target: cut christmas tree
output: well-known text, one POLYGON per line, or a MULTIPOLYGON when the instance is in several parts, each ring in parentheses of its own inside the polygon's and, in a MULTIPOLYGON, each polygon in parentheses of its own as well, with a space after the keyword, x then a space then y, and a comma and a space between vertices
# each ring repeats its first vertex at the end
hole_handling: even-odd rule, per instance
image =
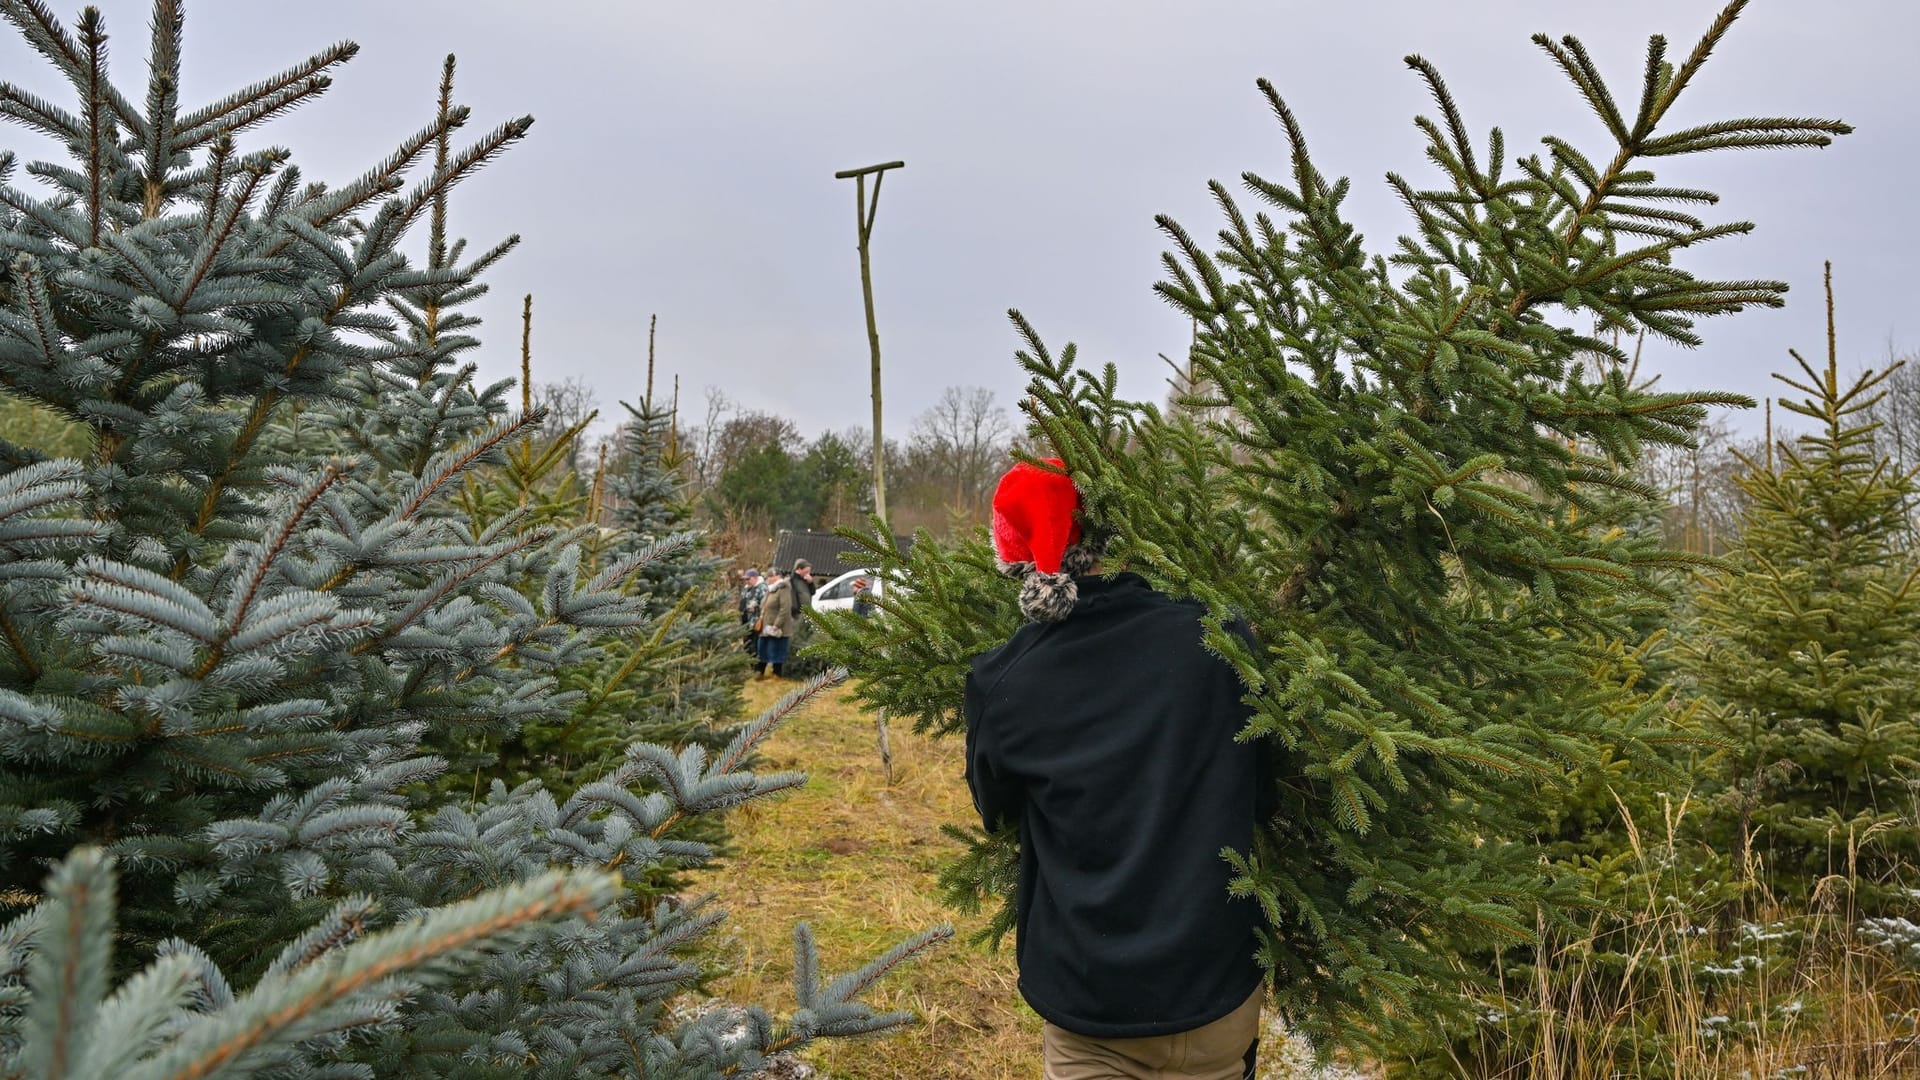
MULTIPOLYGON (((1211 189, 1226 218, 1213 253, 1170 219, 1159 222, 1174 246, 1157 293, 1197 327, 1190 361, 1206 398, 1176 411, 1120 398, 1115 373, 1081 370, 1070 346, 1056 358, 1017 314, 1036 435, 1066 463, 1113 568, 1130 568, 1209 607, 1205 641, 1236 666, 1247 686, 1248 737, 1269 740, 1281 762, 1280 808, 1237 880, 1266 910, 1264 953, 1280 1013, 1327 1044, 1363 1042, 1461 1006, 1462 958, 1526 940, 1587 900, 1578 880, 1546 863, 1535 837, 1550 807, 1605 750, 1628 762, 1657 762, 1652 742, 1669 734, 1657 711, 1618 707, 1623 688, 1600 678, 1616 642, 1632 639, 1633 598, 1660 595, 1667 570, 1697 561, 1619 523, 1658 494, 1631 478, 1645 446, 1687 443, 1712 404, 1752 404, 1735 394, 1657 391, 1632 380, 1615 334, 1695 346, 1699 320, 1783 302, 1784 282, 1699 279, 1681 264, 1692 249, 1753 227, 1702 220, 1716 195, 1655 178, 1665 159, 1728 150, 1825 146, 1849 127, 1836 121, 1760 117, 1678 126, 1670 118, 1745 5, 1734 0, 1683 57, 1653 37, 1632 95, 1615 93, 1578 39, 1534 38, 1604 131, 1596 146, 1548 135, 1539 152, 1510 157, 1500 129, 1476 143, 1436 67, 1418 55, 1406 61, 1435 97, 1440 117, 1419 119, 1437 184, 1387 177, 1412 218, 1412 232, 1378 253, 1342 214, 1349 182, 1327 179, 1309 153, 1303 123, 1266 82, 1259 83, 1292 151, 1285 178, 1243 177, 1260 211, 1245 213, 1222 184, 1211 189), (1222 628, 1231 616, 1253 627, 1258 649, 1222 628)), ((919 537, 908 560, 879 539, 876 557, 915 586, 869 626, 834 619, 837 658, 857 670, 867 702, 937 730, 957 725, 967 657, 1002 640, 1016 623, 1013 585, 996 579, 984 538, 947 546, 919 537)), ((979 837, 949 877, 959 896, 988 901, 1010 888, 1011 837, 979 837)))

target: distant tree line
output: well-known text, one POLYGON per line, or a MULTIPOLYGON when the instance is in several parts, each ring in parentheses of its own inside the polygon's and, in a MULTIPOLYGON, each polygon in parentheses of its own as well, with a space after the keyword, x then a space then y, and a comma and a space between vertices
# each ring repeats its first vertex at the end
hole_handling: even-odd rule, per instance
MULTIPOLYGON (((748 552, 781 529, 826 529, 864 524, 872 510, 872 438, 867 428, 856 426, 806 437, 791 419, 774 413, 744 409, 717 390, 708 391, 700 418, 683 417, 681 440, 688 480, 712 526, 737 538, 748 552)), ((926 527, 940 534, 986 522, 993 483, 1012 460, 1021 437, 1009 413, 988 388, 956 386, 946 388, 933 405, 915 418, 904 440, 886 440, 890 526, 902 534, 926 527)))
MULTIPOLYGON (((872 439, 866 427, 854 426, 806 436, 792 419, 772 412, 748 409, 710 387, 697 413, 656 389, 655 404, 671 416, 670 455, 682 477, 702 527, 714 532, 716 550, 751 563, 768 557, 777 532, 865 526, 872 511, 872 439)), ((942 536, 987 522, 994 483, 1027 439, 992 391, 978 386, 950 386, 909 425, 905 438, 886 441, 890 526, 903 535, 924 528, 942 536)), ((531 401, 546 412, 544 429, 550 436, 591 421, 601 405, 590 382, 572 376, 561 382, 533 382, 531 401)), ((580 491, 593 489, 596 475, 616 475, 625 466, 628 422, 575 441, 565 449, 563 471, 577 476, 580 491)), ((609 514, 619 509, 618 493, 601 491, 602 504, 609 514)), ((0 425, 11 414, 0 397, 0 425)), ((57 436, 58 426, 48 426, 48 439, 57 436)))
MULTIPOLYGON (((699 416, 676 412, 677 460, 704 524, 717 530, 722 551, 757 559, 780 529, 827 529, 864 524, 872 508, 870 435, 860 425, 807 437, 787 416, 745 409, 717 389, 708 390, 699 416)), ((991 389, 952 385, 913 422, 904 441, 887 440, 891 526, 904 534, 924 527, 942 535, 987 522, 992 486, 1026 438, 991 389)), ((1694 449, 1656 448, 1644 460, 1642 477, 1668 495, 1663 525, 1668 543, 1685 550, 1721 554, 1737 543, 1748 500, 1737 480, 1752 462, 1766 463, 1766 435, 1742 431, 1721 420, 1705 426, 1694 449)), ((1885 382, 1886 395, 1871 410, 1876 448, 1904 470, 1920 469, 1920 355, 1906 357, 1885 382)), ((66 442, 84 439, 84 431, 0 394, 0 426, 25 444, 72 453, 66 442)), ((547 410, 550 430, 562 431, 592 415, 598 403, 590 382, 577 378, 537 384, 533 400, 547 410)), ((616 428, 595 446, 574 446, 567 463, 587 484, 603 465, 618 465, 623 433, 616 428)), ((1920 543, 1920 505, 1909 507, 1907 544, 1920 543)), ((1174 398, 1190 398, 1205 388, 1176 381, 1174 398)), ((1900 354, 1889 351, 1889 365, 1901 362, 1900 354)))

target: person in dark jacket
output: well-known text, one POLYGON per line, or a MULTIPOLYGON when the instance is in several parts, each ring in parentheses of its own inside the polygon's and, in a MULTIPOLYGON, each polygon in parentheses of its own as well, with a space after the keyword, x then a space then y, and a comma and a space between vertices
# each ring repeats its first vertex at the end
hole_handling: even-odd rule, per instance
POLYGON ((1224 849, 1250 853, 1258 818, 1271 811, 1273 780, 1262 745, 1234 741, 1251 716, 1237 674, 1202 644, 1204 606, 1170 598, 1133 573, 1102 575, 1093 546, 1082 542, 1077 495, 1065 474, 1022 463, 1003 478, 994 499, 994 539, 1004 570, 1024 579, 1019 604, 1031 621, 1004 644, 974 658, 966 685, 967 779, 986 827, 1017 827, 1020 857, 1016 910, 1019 989, 1046 1024, 1043 1045, 1048 1080, 1171 1077, 1234 1079, 1253 1075, 1265 975, 1256 958, 1259 910, 1254 900, 1231 898, 1224 849))
POLYGON ((804 559, 799 559, 795 562, 790 580, 793 588, 797 611, 800 618, 805 618, 805 612, 811 609, 812 601, 816 586, 810 562, 804 559))

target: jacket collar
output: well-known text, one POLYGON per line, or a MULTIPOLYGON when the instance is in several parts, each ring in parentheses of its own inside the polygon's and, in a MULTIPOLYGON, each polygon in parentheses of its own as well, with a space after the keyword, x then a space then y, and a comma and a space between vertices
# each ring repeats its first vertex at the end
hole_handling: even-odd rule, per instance
POLYGON ((1124 571, 1106 575, 1089 575, 1074 578, 1079 598, 1075 606, 1076 611, 1092 606, 1145 596, 1152 592, 1152 587, 1144 577, 1132 572, 1124 571))

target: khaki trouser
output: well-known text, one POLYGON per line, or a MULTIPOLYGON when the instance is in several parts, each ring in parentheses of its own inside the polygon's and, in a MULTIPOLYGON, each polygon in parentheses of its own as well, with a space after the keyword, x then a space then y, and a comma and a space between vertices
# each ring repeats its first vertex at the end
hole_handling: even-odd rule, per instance
POLYGON ((1244 1004, 1220 1019, 1188 1031, 1154 1037, 1101 1039, 1078 1035, 1047 1022, 1043 1035, 1044 1077, 1048 1080, 1239 1080, 1251 1077, 1245 1058, 1257 1038, 1265 984, 1260 985, 1244 1004))

